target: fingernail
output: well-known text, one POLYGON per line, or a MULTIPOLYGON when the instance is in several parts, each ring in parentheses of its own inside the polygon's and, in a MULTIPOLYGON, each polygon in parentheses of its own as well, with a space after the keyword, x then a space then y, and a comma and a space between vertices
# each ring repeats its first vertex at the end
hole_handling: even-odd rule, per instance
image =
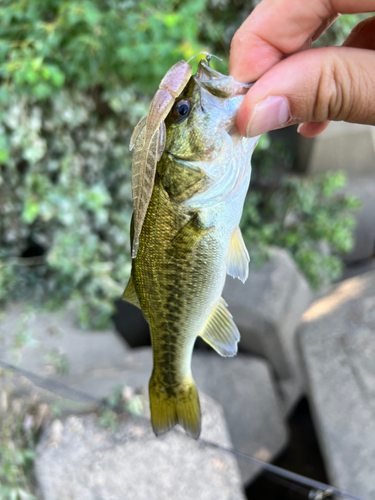
POLYGON ((300 123, 297 128, 297 131, 299 134, 302 128, 305 124, 306 123, 300 123))
POLYGON ((270 96, 260 102, 255 106, 246 130, 246 137, 253 137, 287 124, 291 117, 288 101, 285 97, 279 96, 270 96))

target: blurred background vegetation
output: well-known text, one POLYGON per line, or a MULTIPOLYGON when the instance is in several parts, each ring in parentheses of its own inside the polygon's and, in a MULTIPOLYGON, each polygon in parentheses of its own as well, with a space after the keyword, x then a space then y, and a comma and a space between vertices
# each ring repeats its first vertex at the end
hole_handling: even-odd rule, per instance
MULTIPOLYGON (((214 0, 164 1, 161 9, 159 1, 113 0, 66 1, 62 0, 3 0, 0 5, 0 192, 0 301, 31 299, 47 307, 60 307, 71 299, 79 304, 79 321, 83 326, 106 327, 112 313, 114 300, 120 296, 127 282, 131 267, 129 233, 131 211, 129 138, 136 123, 147 111, 150 99, 167 70, 178 60, 187 59, 204 49, 223 58, 216 68, 226 73, 231 37, 258 1, 214 0)), ((313 286, 317 287, 338 277, 342 268, 340 253, 349 250, 352 244, 353 212, 357 205, 356 201, 336 194, 346 181, 340 173, 318 178, 304 179, 293 173, 293 150, 265 135, 254 154, 254 170, 252 186, 247 199, 242 225, 245 238, 254 261, 262 261, 269 245, 277 245, 288 249, 313 286)), ((358 16, 342 16, 325 36, 328 44, 339 44, 358 21, 358 16)))

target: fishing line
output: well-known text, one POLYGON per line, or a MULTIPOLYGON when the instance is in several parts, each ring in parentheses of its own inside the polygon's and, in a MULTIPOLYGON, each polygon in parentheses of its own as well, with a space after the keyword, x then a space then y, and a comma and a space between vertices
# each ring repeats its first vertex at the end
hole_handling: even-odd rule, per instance
POLYGON ((305 498, 310 500, 311 498, 314 500, 310 495, 312 491, 311 489, 303 486, 298 485, 295 483, 275 475, 269 472, 264 470, 263 472, 264 476, 274 483, 280 485, 293 491, 298 493, 305 498))
POLYGON ((201 51, 191 57, 187 62, 188 63, 194 58, 201 54, 205 54, 205 55, 210 57, 211 58, 213 57, 219 60, 220 61, 222 61, 223 60, 219 57, 215 55, 205 51, 201 51))
MULTIPOLYGON (((317 481, 268 463, 247 455, 236 450, 202 438, 200 438, 198 442, 210 447, 218 449, 236 456, 241 461, 258 466, 265 471, 278 477, 309 488, 309 500, 322 500, 336 495, 351 500, 366 500, 354 495, 340 490, 324 483, 317 481)), ((37 386, 47 390, 64 398, 84 403, 96 403, 101 406, 108 407, 108 403, 104 401, 79 390, 73 389, 62 383, 38 375, 0 360, 0 367, 18 374, 28 379, 37 386)), ((123 409, 117 409, 117 413, 121 413, 123 409)), ((185 435, 182 431, 175 430, 180 434, 185 435)))
POLYGON ((271 473, 267 471, 263 471, 263 475, 267 477, 271 481, 274 483, 282 486, 290 491, 296 492, 300 494, 304 498, 310 500, 322 500, 322 498, 332 498, 331 492, 326 492, 318 491, 298 484, 271 473))
POLYGON ((343 491, 331 486, 290 471, 288 471, 279 467, 262 461, 250 456, 244 454, 238 451, 204 439, 200 439, 200 441, 209 446, 231 453, 244 462, 260 466, 263 469, 276 475, 295 482, 306 486, 312 489, 316 490, 315 498, 319 498, 318 494, 331 495, 336 495, 353 500, 364 500, 359 497, 343 491))

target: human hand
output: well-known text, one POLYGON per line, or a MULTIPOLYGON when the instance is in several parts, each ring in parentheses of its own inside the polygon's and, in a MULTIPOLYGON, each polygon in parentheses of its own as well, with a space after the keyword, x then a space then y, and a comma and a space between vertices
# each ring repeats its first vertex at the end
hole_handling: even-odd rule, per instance
POLYGON ((375 17, 369 18, 357 25, 341 47, 311 49, 311 43, 319 37, 341 13, 351 14, 375 11, 375 0, 263 0, 254 10, 233 37, 230 56, 229 73, 240 82, 256 82, 246 95, 237 117, 237 125, 241 135, 254 136, 270 130, 293 124, 301 123, 298 131, 305 137, 314 137, 322 132, 332 120, 375 125, 375 17))

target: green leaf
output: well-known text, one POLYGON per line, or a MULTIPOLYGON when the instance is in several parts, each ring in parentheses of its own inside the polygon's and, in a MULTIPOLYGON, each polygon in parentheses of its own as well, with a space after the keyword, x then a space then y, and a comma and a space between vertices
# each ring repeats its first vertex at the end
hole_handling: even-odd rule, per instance
POLYGON ((9 151, 6 149, 0 149, 0 163, 5 163, 9 158, 9 151))
POLYGON ((38 215, 40 210, 40 205, 34 200, 30 199, 26 199, 23 212, 22 215, 22 219, 25 223, 30 224, 34 222, 38 215))
POLYGON ((41 99, 45 99, 51 95, 53 91, 53 90, 50 85, 46 83, 41 82, 39 83, 33 87, 33 95, 38 98, 41 99))

